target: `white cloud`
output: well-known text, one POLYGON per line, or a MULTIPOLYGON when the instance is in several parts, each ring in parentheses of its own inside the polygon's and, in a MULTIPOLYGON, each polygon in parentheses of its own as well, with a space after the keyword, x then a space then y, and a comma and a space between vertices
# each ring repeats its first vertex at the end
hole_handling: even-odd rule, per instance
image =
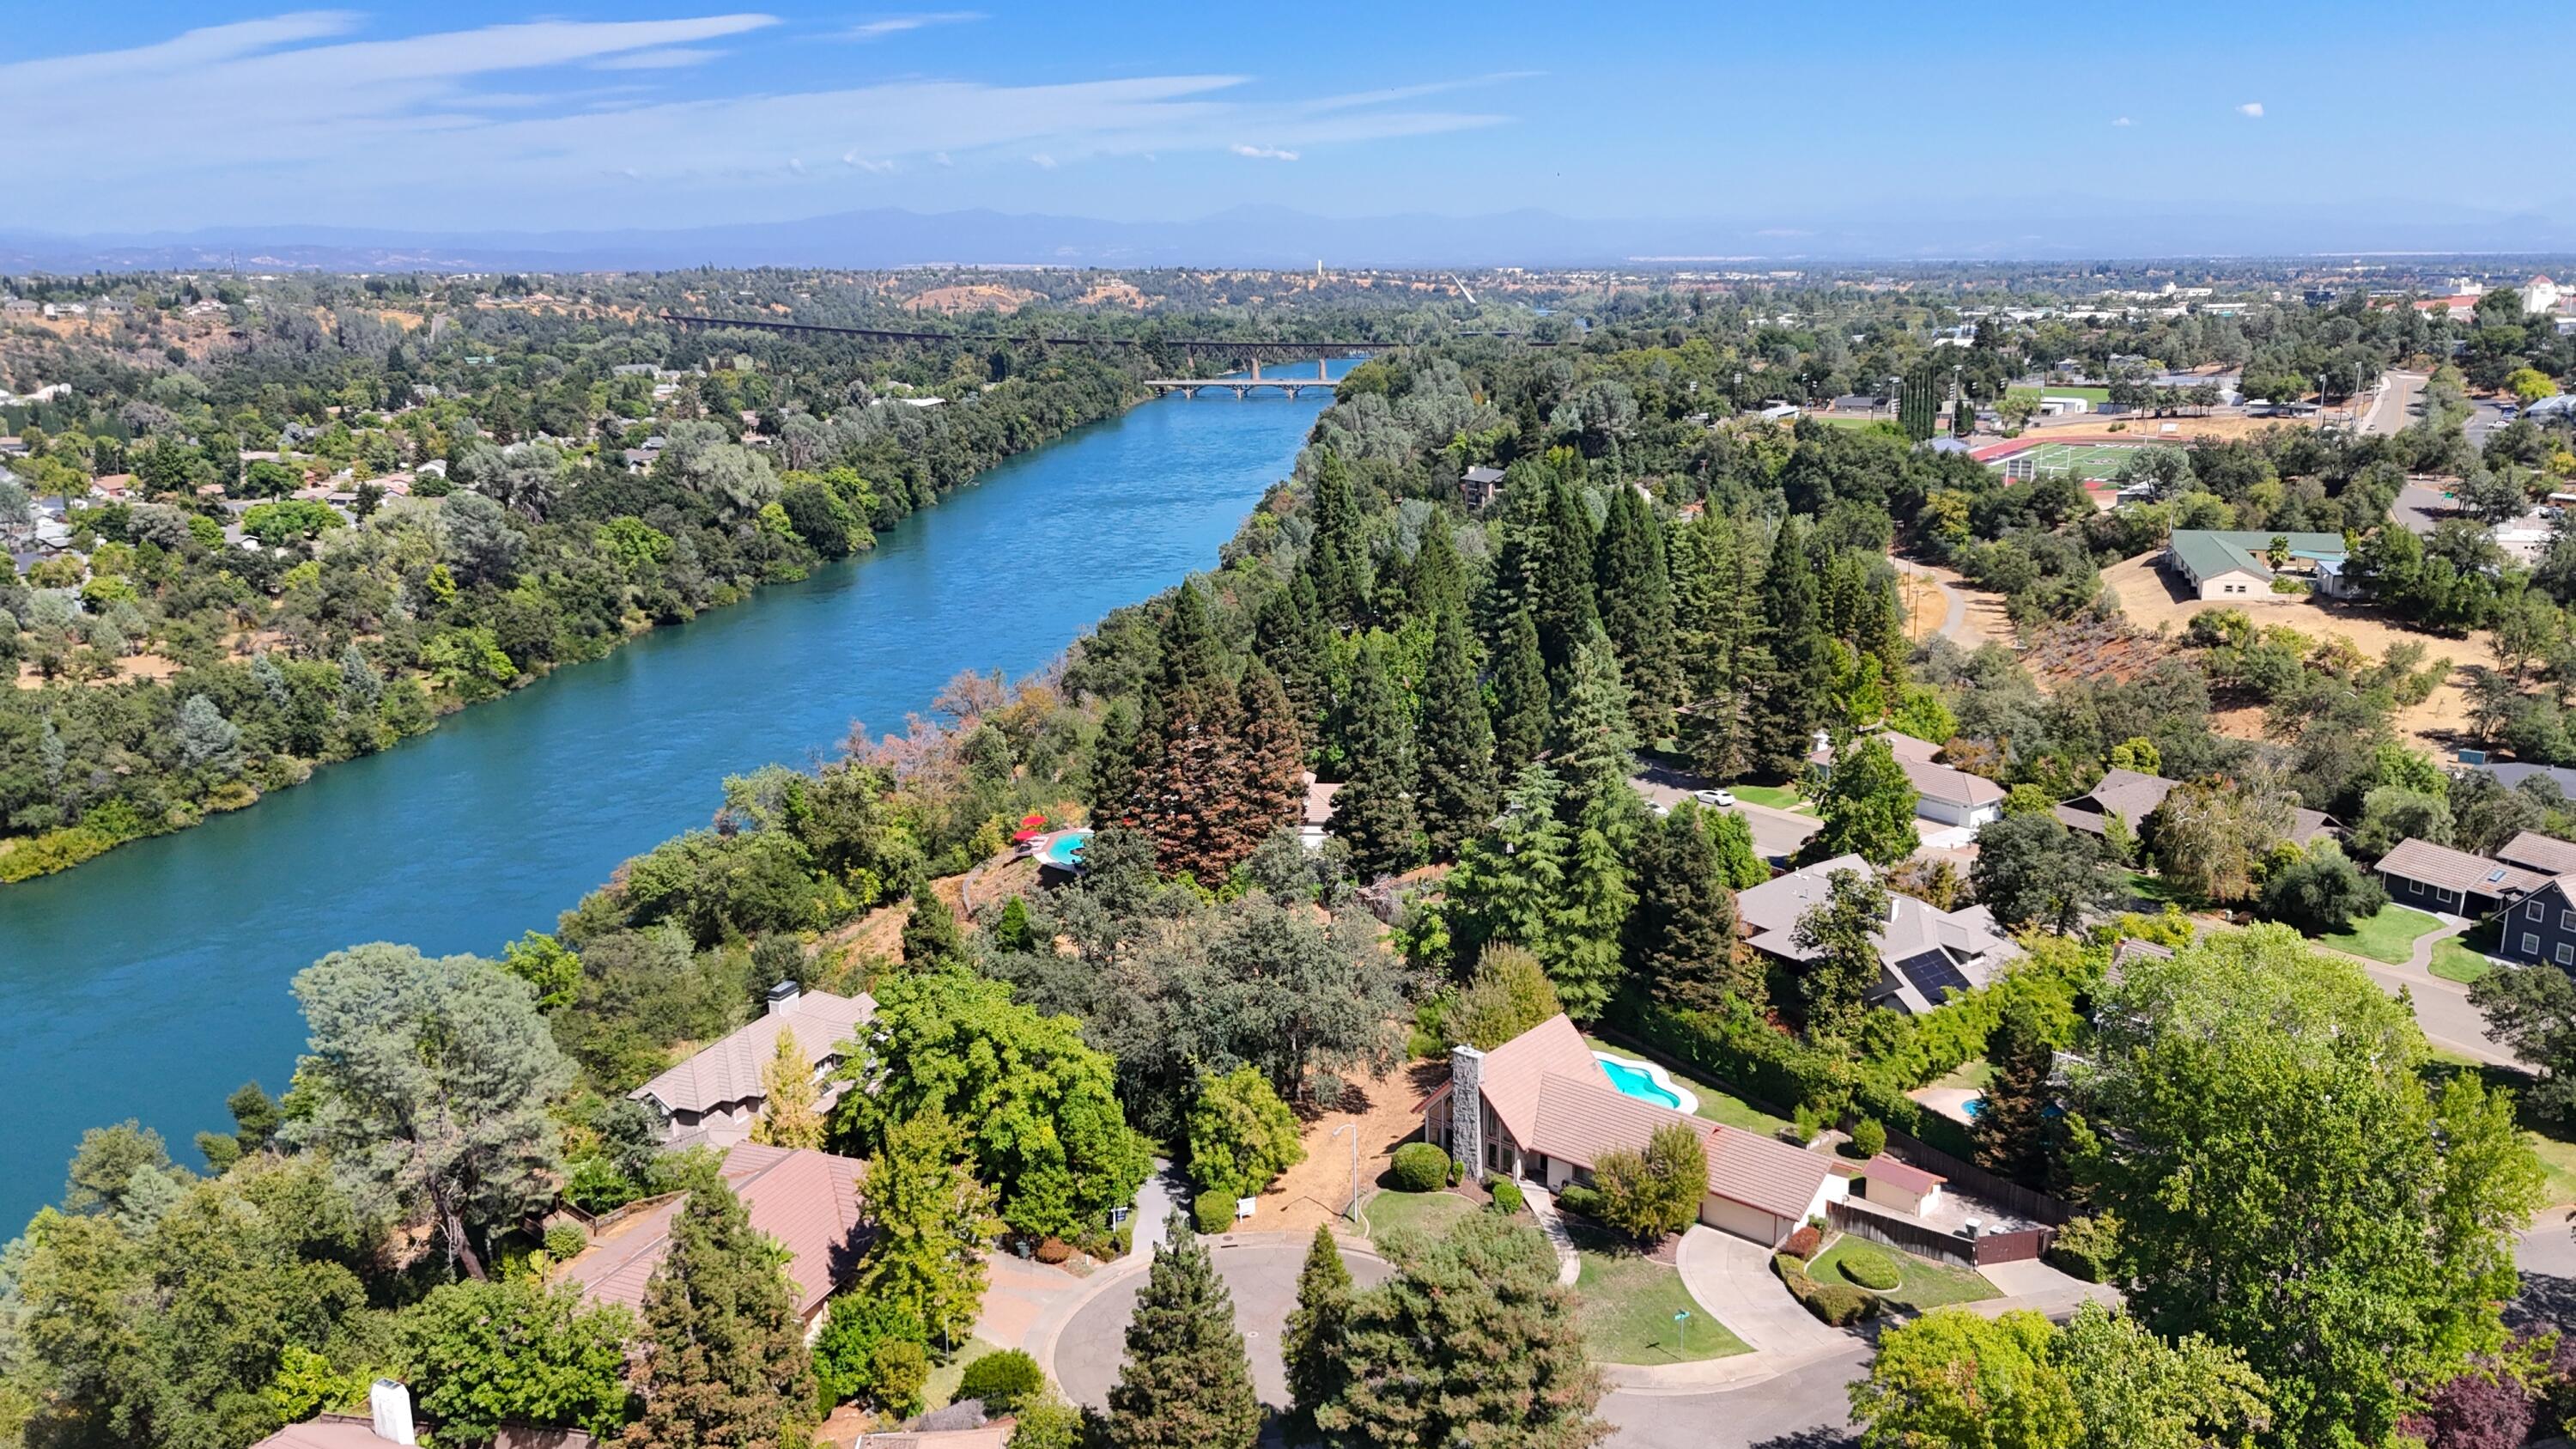
POLYGON ((980 12, 953 11, 906 14, 882 17, 853 25, 843 33, 843 38, 860 41, 871 41, 902 33, 937 26, 980 21, 986 17, 980 12))
POLYGON ((1235 144, 1229 148, 1233 154, 1249 158, 1266 159, 1292 162, 1299 159, 1299 153, 1293 150, 1244 144, 1235 144))
POLYGON ((2133 123, 2130 117, 2124 115, 2116 118, 2111 123, 2112 127, 2123 128, 2131 127, 2133 123))
POLYGON ((1030 154, 1028 159, 1033 164, 1044 170, 1054 170, 1059 165, 1055 158, 1044 152, 1030 154))
POLYGON ((545 22, 361 39, 356 16, 311 12, 209 27, 126 50, 0 63, 0 134, 11 137, 15 194, 47 198, 47 225, 69 231, 287 221, 356 214, 449 215, 465 225, 505 219, 514 226, 595 224, 603 205, 641 224, 667 224, 693 207, 726 207, 737 217, 809 215, 857 193, 860 174, 922 166, 998 166, 1038 156, 1067 168, 1094 157, 1229 151, 1230 137, 1263 136, 1246 154, 1277 160, 1312 146, 1433 135, 1501 124, 1507 117, 1419 100, 1473 80, 1361 93, 1246 98, 1240 75, 1142 75, 1018 85, 939 77, 847 82, 826 89, 725 92, 691 71, 714 40, 751 35, 777 23, 761 13, 646 21, 545 22), (640 212, 630 175, 650 187, 652 211, 640 212))
POLYGON ((590 63, 590 68, 598 70, 653 70, 682 68, 702 64, 721 57, 725 52, 704 48, 670 47, 639 51, 603 58, 590 63))
POLYGON ((2246 102, 2235 108, 2244 117, 2259 119, 2265 115, 2265 108, 2262 102, 2246 102))

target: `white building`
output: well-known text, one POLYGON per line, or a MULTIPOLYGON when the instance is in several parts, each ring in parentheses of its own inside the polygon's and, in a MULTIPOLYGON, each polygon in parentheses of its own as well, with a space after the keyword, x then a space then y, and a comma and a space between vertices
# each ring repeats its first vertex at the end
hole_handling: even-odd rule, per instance
POLYGON ((2525 315, 2540 315, 2550 313, 2558 307, 2563 295, 2561 287, 2545 274, 2534 276, 2518 290, 2525 315))

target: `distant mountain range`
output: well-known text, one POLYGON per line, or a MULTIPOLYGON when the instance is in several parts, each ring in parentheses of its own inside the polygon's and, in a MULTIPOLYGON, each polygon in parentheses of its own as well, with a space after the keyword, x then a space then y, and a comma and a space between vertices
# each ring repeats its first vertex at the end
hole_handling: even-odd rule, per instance
POLYGON ((577 271, 761 265, 867 267, 926 265, 1195 266, 1561 267, 1610 264, 1695 266, 2004 261, 2403 252, 2541 254, 2576 252, 2575 202, 2508 215, 2375 201, 2251 213, 2163 208, 2149 200, 2070 198, 2048 204, 1957 202, 1926 208, 1781 222, 1571 218, 1536 208, 1459 218, 1419 214, 1337 219, 1278 207, 1238 207, 1189 222, 1136 222, 978 210, 932 213, 877 208, 798 220, 656 229, 532 232, 371 229, 283 224, 154 233, 66 236, 0 228, 0 271, 238 268, 257 270, 577 271))

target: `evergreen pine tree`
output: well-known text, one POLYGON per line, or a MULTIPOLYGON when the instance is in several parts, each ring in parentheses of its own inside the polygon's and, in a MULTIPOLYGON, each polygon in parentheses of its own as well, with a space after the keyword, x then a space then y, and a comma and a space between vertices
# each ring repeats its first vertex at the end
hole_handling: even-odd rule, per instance
POLYGON ((1320 618, 1311 576, 1303 569, 1293 575, 1287 588, 1270 596, 1255 617, 1254 653, 1277 677, 1289 703, 1301 757, 1313 757, 1320 743, 1329 694, 1326 672, 1333 634, 1320 618))
POLYGON ((1157 767, 1145 774, 1143 826, 1155 842, 1157 858, 1167 871, 1186 872, 1208 885, 1220 884, 1250 846, 1235 843, 1245 771, 1236 693, 1220 684, 1211 683, 1166 696, 1159 709, 1165 733, 1157 767))
POLYGON ((1169 1218, 1167 1244, 1155 1249, 1147 1282, 1139 1293, 1126 1335, 1126 1358, 1117 1384, 1110 1390, 1106 1432, 1113 1449, 1252 1449, 1263 1419, 1242 1337, 1236 1326, 1230 1295, 1195 1236, 1188 1213, 1176 1209, 1169 1218))
POLYGON ((1531 763, 1516 776, 1508 793, 1505 813, 1493 832, 1474 835, 1462 845, 1457 866, 1445 882, 1446 916, 1453 954, 1460 963, 1476 961, 1490 942, 1508 942, 1544 957, 1556 942, 1568 861, 1569 835, 1557 812, 1561 785, 1545 764, 1531 763))
POLYGON ((1986 1053, 1993 1071, 1973 1123, 1977 1165, 2026 1185, 2048 1191, 2057 1191, 2064 1175, 2058 1128, 2049 1115, 2057 1094, 2052 1082, 2056 1070, 2055 1049, 2040 1011, 2019 993, 2007 997, 1986 1053))
POLYGON ((1500 656, 1515 614, 1528 613, 1534 620, 1537 612, 1538 563, 1545 553, 1552 482, 1549 472, 1526 460, 1508 468, 1498 520, 1499 551, 1480 601, 1479 629, 1492 652, 1500 656))
POLYGON ((1021 952, 1035 949, 1037 940, 1024 896, 1015 894, 1006 903, 991 932, 991 938, 995 949, 1006 952, 1021 952))
POLYGON ((1782 522, 1764 575, 1761 596, 1761 623, 1766 665, 1755 685, 1750 734, 1755 762, 1783 774, 1796 772, 1813 746, 1812 735, 1823 718, 1832 683, 1832 640, 1823 628, 1820 582, 1808 553, 1806 525, 1794 515, 1782 522))
POLYGON ((1684 801, 1665 818, 1646 827, 1638 854, 1637 906, 1631 916, 1629 949, 1632 969, 1658 1001, 1683 1009, 1708 1010, 1722 1007, 1730 997, 1758 996, 1760 972, 1746 969, 1737 959, 1735 905, 1718 849, 1696 805, 1684 801))
POLYGON ((1575 659, 1571 679, 1557 715, 1552 758, 1566 785, 1568 813, 1577 814, 1594 800, 1616 795, 1634 796, 1626 781, 1634 773, 1636 738, 1629 706, 1629 692, 1621 676, 1615 654, 1597 625, 1575 659))
POLYGON ((1621 936, 1636 899, 1629 884, 1627 862, 1636 834, 1637 798, 1622 785, 1617 793, 1601 795, 1589 802, 1576 822, 1567 860, 1566 890, 1553 949, 1540 949, 1541 959, 1567 1013, 1581 1021, 1597 1018, 1616 988, 1621 967, 1621 936))
POLYGON ((900 951, 907 970, 922 971, 965 967, 971 958, 951 909, 937 895, 927 878, 916 874, 912 883, 910 912, 900 938, 900 951))
POLYGON ((1551 709, 1550 690, 1534 624, 1527 610, 1520 610, 1509 619, 1496 657, 1492 683, 1491 730, 1498 774, 1509 776, 1529 764, 1545 745, 1551 709))
POLYGON ((1549 492, 1544 533, 1531 563, 1530 608, 1552 684, 1560 695, 1570 688, 1577 652, 1599 627, 1593 576, 1594 532, 1588 511, 1574 483, 1559 475, 1549 492))
POLYGON ((1137 765, 1145 724, 1135 703, 1123 696, 1111 700, 1104 710, 1100 734, 1092 755, 1090 796, 1094 825, 1137 824, 1141 811, 1137 765))
POLYGON ((1433 859, 1451 859, 1463 840, 1488 828, 1494 816, 1498 784, 1493 735, 1477 680, 1470 637, 1459 609, 1453 605, 1438 614, 1423 690, 1422 712, 1416 753, 1421 779, 1419 811, 1433 859))
POLYGON ((1293 1443, 1313 1436, 1315 1408, 1338 1394, 1341 1387, 1341 1356, 1353 1281, 1328 1226, 1318 1225, 1299 1277, 1296 1307, 1286 1320, 1281 1345, 1290 1396, 1289 1437, 1293 1443))
POLYGON ((819 1107, 813 1064, 789 1028, 781 1026, 770 1062, 763 1066, 764 1107, 750 1134, 755 1143, 790 1148, 821 1149, 827 1128, 819 1107))
POLYGON ((1673 708, 1681 692, 1671 588, 1661 524, 1634 488, 1616 489, 1596 553, 1596 581, 1602 625, 1619 658, 1621 672, 1631 691, 1630 712, 1640 741, 1658 740, 1670 732, 1673 708))
POLYGON ((1758 643, 1759 553, 1736 522, 1712 511, 1676 534, 1672 560, 1677 638, 1691 710, 1689 741, 1695 767, 1712 778, 1733 781, 1751 769, 1751 705, 1765 661, 1758 643))
POLYGON ((1165 699, 1214 686, 1224 677, 1224 651, 1218 640, 1205 597, 1194 579, 1185 579, 1166 612, 1159 638, 1159 666, 1156 684, 1165 699))
POLYGON ((706 1172, 673 1219, 668 1253, 647 1284, 642 1321, 646 1349, 636 1380, 644 1411, 624 1436, 631 1449, 696 1449, 703 1445, 768 1445, 796 1441, 810 1425, 817 1390, 802 1330, 772 1240, 753 1229, 735 1192, 713 1172, 706 1172))
POLYGON ((1350 847, 1356 867, 1370 876, 1405 870, 1418 856, 1419 821, 1413 796, 1416 770, 1411 731, 1383 640, 1375 637, 1362 639, 1353 670, 1348 726, 1348 779, 1335 801, 1332 832, 1350 847))
POLYGON ((1302 741, 1293 718, 1293 709, 1280 680, 1257 660, 1246 670, 1239 696, 1238 777, 1225 841, 1229 872, 1281 826, 1294 826, 1301 817, 1304 797, 1302 741))
POLYGON ((1445 511, 1435 511, 1424 521, 1420 541, 1406 579, 1406 611, 1413 619, 1434 620, 1450 610, 1463 611, 1467 600, 1464 570, 1453 540, 1449 520, 1445 511))
POLYGON ((1364 523, 1348 467, 1336 452, 1325 450, 1318 463, 1314 484, 1315 530, 1309 546, 1309 564, 1320 615, 1328 625, 1341 626, 1361 623, 1370 596, 1372 576, 1364 523))

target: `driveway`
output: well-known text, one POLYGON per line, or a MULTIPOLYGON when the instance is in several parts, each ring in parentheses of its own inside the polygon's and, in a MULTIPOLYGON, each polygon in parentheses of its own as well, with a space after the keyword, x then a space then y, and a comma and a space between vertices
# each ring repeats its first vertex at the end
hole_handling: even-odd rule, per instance
POLYGON ((1852 1335, 1822 1323, 1792 1297, 1771 1267, 1772 1251, 1748 1240, 1695 1223, 1685 1234, 1677 1250, 1677 1267, 1687 1292, 1760 1355, 1806 1357, 1838 1351, 1854 1342, 1852 1335))
MULTIPOLYGON (((1286 1317, 1296 1304, 1297 1280, 1310 1242, 1301 1239, 1209 1243, 1211 1260, 1232 1296, 1237 1326, 1243 1334, 1259 1399, 1276 1410, 1286 1408, 1288 1396, 1279 1344, 1286 1317)), ((1080 1404, 1103 1408, 1124 1360, 1126 1330, 1149 1272, 1130 1258, 1094 1277, 1085 1297, 1049 1341, 1031 1342, 1030 1349, 1051 1371, 1069 1398, 1080 1404)), ((1373 1287, 1392 1276, 1393 1267, 1361 1245, 1344 1241, 1341 1251, 1357 1288, 1373 1287)))

